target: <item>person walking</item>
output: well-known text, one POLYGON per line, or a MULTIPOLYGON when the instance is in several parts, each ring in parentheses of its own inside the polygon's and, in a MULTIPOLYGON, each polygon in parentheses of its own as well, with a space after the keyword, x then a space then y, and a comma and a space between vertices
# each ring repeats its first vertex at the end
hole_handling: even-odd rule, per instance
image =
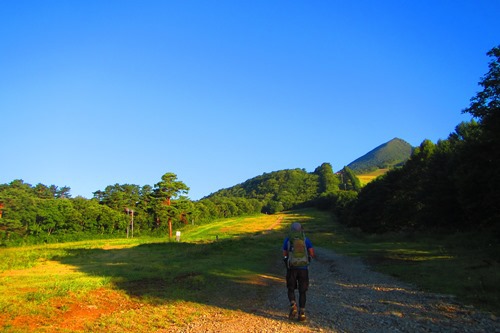
POLYGON ((288 297, 290 304, 289 318, 294 319, 298 315, 298 320, 302 321, 306 320, 305 310, 306 300, 306 295, 309 285, 309 264, 311 259, 315 257, 314 250, 312 243, 305 235, 301 224, 295 221, 291 226, 289 236, 285 238, 283 245, 283 259, 287 268, 286 279, 286 284, 288 292, 288 297), (298 288, 299 297, 298 308, 297 305, 295 291, 298 288))

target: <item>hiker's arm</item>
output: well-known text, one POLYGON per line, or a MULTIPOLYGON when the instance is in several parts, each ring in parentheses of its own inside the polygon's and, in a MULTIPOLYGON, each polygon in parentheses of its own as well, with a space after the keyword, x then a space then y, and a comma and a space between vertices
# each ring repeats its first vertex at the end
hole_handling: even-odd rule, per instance
POLYGON ((288 248, 288 238, 286 238, 283 244, 282 251, 283 249, 283 261, 285 265, 285 266, 288 270, 288 257, 289 253, 288 248))
POLYGON ((309 257, 314 258, 315 258, 314 248, 309 248, 308 251, 309 257))
POLYGON ((287 250, 283 250, 283 261, 285 265, 285 267, 288 269, 289 268, 288 263, 288 252, 287 250))
POLYGON ((305 242, 306 244, 307 249, 309 258, 316 258, 312 242, 311 243, 310 239, 306 238, 305 242))
POLYGON ((283 252, 283 257, 288 257, 289 252, 288 249, 288 240, 290 239, 286 238, 284 241, 282 248, 283 252))

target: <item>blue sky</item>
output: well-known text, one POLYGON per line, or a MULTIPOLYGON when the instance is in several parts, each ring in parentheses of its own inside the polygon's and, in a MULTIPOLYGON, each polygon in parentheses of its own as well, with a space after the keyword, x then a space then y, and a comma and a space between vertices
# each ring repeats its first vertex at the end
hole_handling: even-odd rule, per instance
POLYGON ((2 151, 0 159, 0 184, 21 178, 28 183, 71 187, 71 195, 92 198, 92 193, 114 184, 155 185, 165 172, 173 172, 190 187, 189 196, 194 200, 267 172, 301 167, 309 172, 328 161, 336 171, 381 144, 398 137, 417 147, 425 138, 434 141, 447 138, 457 124, 471 118, 461 112, 480 88, 477 83, 487 71, 488 59, 486 52, 500 43, 500 1, 430 1, 355 1, 267 0, 145 1, 119 0, 51 1, 5 0, 0 3, 0 104, 2 151))

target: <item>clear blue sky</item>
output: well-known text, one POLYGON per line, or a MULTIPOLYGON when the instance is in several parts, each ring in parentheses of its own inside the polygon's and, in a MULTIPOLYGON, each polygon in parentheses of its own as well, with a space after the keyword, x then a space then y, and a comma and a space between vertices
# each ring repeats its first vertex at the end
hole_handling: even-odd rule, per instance
POLYGON ((470 0, 376 1, 246 0, 162 1, 116 0, 54 1, 2 0, 0 4, 0 107, 1 125, 0 184, 21 178, 28 183, 71 187, 71 195, 92 198, 92 193, 114 184, 155 185, 165 172, 173 172, 190 188, 189 197, 195 200, 223 188, 232 186, 264 173, 284 169, 303 168, 310 172, 324 162, 330 162, 336 171, 381 144, 398 137, 417 147, 425 138, 434 141, 447 138, 458 123, 471 118, 461 112, 480 88, 478 83, 487 70, 489 59, 485 53, 500 43, 500 1, 470 0))

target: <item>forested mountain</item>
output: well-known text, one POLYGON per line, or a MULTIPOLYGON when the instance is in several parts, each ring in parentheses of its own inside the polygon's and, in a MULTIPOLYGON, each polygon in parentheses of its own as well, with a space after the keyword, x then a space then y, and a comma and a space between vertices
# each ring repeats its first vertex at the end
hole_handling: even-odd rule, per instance
POLYGON ((264 203, 266 212, 273 212, 286 210, 306 204, 310 203, 315 200, 321 195, 327 193, 334 193, 340 190, 339 186, 341 182, 339 175, 334 174, 332 167, 329 163, 324 163, 313 172, 309 173, 302 169, 297 169, 281 170, 268 173, 253 178, 229 188, 220 190, 208 196, 207 198, 236 197, 251 199, 256 199, 264 203))
POLYGON ((367 173, 379 169, 391 168, 392 167, 404 164, 411 156, 413 148, 410 144, 403 140, 398 138, 395 138, 377 147, 361 157, 350 163, 347 166, 357 174, 367 173))
POLYGON ((229 188, 220 190, 208 196, 207 198, 228 197, 252 198, 267 202, 274 201, 281 204, 284 209, 289 209, 298 203, 302 203, 311 200, 317 195, 319 186, 318 175, 306 172, 304 169, 290 169, 271 172, 253 178, 229 188))
POLYGON ((223 189, 211 194, 205 198, 228 197, 234 197, 258 199, 271 206, 270 211, 290 209, 304 204, 312 202, 325 193, 332 193, 342 190, 350 190, 359 191, 362 187, 356 175, 381 168, 389 168, 402 164, 409 159, 413 149, 411 145, 401 139, 396 138, 379 146, 348 165, 334 175, 330 163, 324 163, 313 172, 309 173, 303 169, 294 169, 274 171, 250 179, 229 188, 223 189))

